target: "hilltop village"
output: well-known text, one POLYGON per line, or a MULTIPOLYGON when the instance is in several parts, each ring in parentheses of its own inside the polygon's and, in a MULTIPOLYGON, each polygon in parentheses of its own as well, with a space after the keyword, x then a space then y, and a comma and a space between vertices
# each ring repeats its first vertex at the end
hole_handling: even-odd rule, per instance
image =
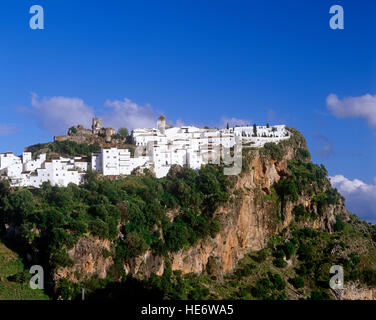
POLYGON ((153 172, 157 178, 165 177, 172 165, 176 164, 198 170, 202 165, 209 163, 216 163, 224 149, 230 150, 235 144, 240 143, 244 146, 261 147, 268 142, 273 142, 277 143, 281 140, 290 138, 291 134, 284 125, 266 126, 245 126, 227 127, 223 129, 213 129, 190 126, 171 127, 166 125, 166 119, 163 115, 158 118, 157 128, 147 129, 134 129, 129 137, 136 150, 133 156, 129 149, 116 147, 116 131, 112 128, 102 128, 101 118, 93 118, 91 131, 80 125, 72 127, 68 130, 68 135, 54 137, 55 141, 71 140, 77 143, 88 142, 92 143, 101 139, 104 143, 99 153, 92 153, 90 157, 56 157, 48 160, 46 153, 39 154, 34 159, 31 152, 23 152, 21 156, 16 156, 12 152, 0 153, 0 178, 9 179, 11 186, 40 187, 43 182, 50 181, 51 185, 66 186, 70 183, 79 184, 83 182, 85 174, 89 170, 97 171, 106 176, 116 176, 129 175, 137 171, 148 169, 153 172))

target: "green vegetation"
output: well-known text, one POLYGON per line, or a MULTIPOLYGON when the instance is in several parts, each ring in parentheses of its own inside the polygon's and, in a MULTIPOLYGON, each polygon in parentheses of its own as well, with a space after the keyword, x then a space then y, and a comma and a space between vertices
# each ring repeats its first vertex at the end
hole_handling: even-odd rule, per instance
MULTIPOLYGON (((275 185, 275 189, 282 201, 282 203, 289 201, 296 202, 299 195, 307 194, 313 197, 313 201, 317 206, 319 214, 329 205, 337 204, 343 198, 336 189, 332 189, 329 181, 327 178, 327 170, 323 165, 319 166, 309 162, 307 163, 300 160, 292 160, 288 162, 288 167, 290 174, 287 178, 278 180, 280 181, 275 185)), ((299 217, 307 217, 309 215, 303 207, 298 206, 295 211, 299 217)))
POLYGON ((45 300, 49 298, 45 295, 42 290, 36 289, 37 290, 32 290, 29 285, 29 281, 32 275, 25 267, 20 257, 14 252, 9 249, 2 243, 0 243, 0 300, 45 300))
POLYGON ((303 288, 304 286, 304 282, 303 278, 299 276, 295 276, 294 278, 289 279, 289 282, 297 289, 303 288))
POLYGON ((70 127, 68 131, 68 135, 73 135, 77 133, 77 128, 72 126, 73 127, 70 127))
POLYGON ((214 237, 221 227, 213 213, 218 207, 229 199, 228 189, 231 185, 231 179, 223 175, 221 168, 214 166, 206 166, 197 172, 191 169, 174 166, 165 178, 157 179, 150 175, 134 176, 112 181, 108 179, 98 179, 96 173, 90 171, 87 175, 87 182, 79 186, 72 184, 65 188, 53 187, 48 183, 44 183, 40 189, 10 189, 6 181, 0 181, 0 225, 10 224, 21 230, 21 238, 32 247, 53 270, 60 266, 72 266, 73 262, 68 256, 67 251, 72 248, 79 238, 88 234, 113 241, 115 245, 115 262, 120 265, 125 261, 144 252, 149 248, 155 253, 166 256, 170 252, 174 252, 192 246, 200 239, 207 237, 214 237), (176 212, 176 218, 172 222, 166 214, 167 209, 176 212), (119 238, 118 226, 124 239, 119 238))
POLYGON ((344 224, 343 220, 340 215, 336 216, 336 224, 334 226, 334 230, 338 232, 338 231, 342 231, 343 230, 345 225, 344 224))
POLYGON ((57 153, 62 156, 89 156, 93 153, 100 152, 100 145, 96 144, 89 145, 85 143, 79 144, 73 141, 65 140, 67 141, 56 141, 48 143, 37 144, 27 147, 25 151, 30 152, 34 154, 43 149, 47 149, 47 151, 57 153))
POLYGON ((119 128, 118 133, 122 138, 126 139, 129 135, 128 129, 126 128, 119 128))
POLYGON ((270 142, 264 144, 263 148, 260 149, 260 154, 267 157, 271 157, 273 159, 277 161, 279 161, 281 160, 284 153, 283 150, 282 146, 280 144, 272 143, 274 142, 270 142))
POLYGON ((255 285, 251 288, 251 292, 252 296, 259 299, 270 300, 282 300, 286 299, 286 295, 284 291, 283 291, 286 285, 284 281, 278 273, 273 275, 270 271, 266 277, 261 279, 257 281, 255 285))
POLYGON ((149 292, 154 288, 152 284, 157 284, 159 294, 158 297, 183 299, 188 297, 183 288, 198 288, 197 296, 201 299, 256 299, 269 300, 278 299, 325 300, 334 298, 329 288, 329 281, 331 276, 329 272, 330 266, 337 264, 342 265, 345 271, 345 282, 358 280, 365 285, 376 286, 376 273, 374 269, 376 262, 376 257, 372 243, 367 244, 368 251, 361 255, 351 250, 363 242, 364 237, 361 233, 361 226, 357 227, 344 222, 348 232, 335 232, 330 234, 326 231, 316 230, 307 227, 301 228, 292 227, 288 233, 286 228, 275 237, 271 238, 268 248, 246 255, 239 263, 237 269, 221 278, 213 278, 209 273, 200 275, 189 274, 177 276, 174 272, 169 279, 172 284, 166 282, 162 287, 165 275, 161 277, 153 275, 153 281, 147 281, 140 283, 144 289, 148 288, 149 292), (343 241, 349 241, 349 235, 353 240, 350 247, 336 254, 332 254, 332 249, 343 241), (282 259, 287 255, 298 258, 291 260, 292 264, 281 268, 274 265, 275 259, 282 259), (364 266, 365 260, 372 258, 364 266), (200 294, 204 289, 206 294, 200 294), (348 258, 343 258, 344 254, 348 258))
MULTIPOLYGON (((120 128, 116 134, 112 135, 113 140, 114 139, 123 140, 124 142, 125 143, 129 145, 125 146, 130 149, 130 150, 134 152, 134 148, 135 148, 132 144, 132 138, 130 134, 129 136, 129 132, 127 128, 120 128)), ((132 155, 134 154, 133 152, 132 155)))
MULTIPOLYGON (((296 129, 288 128, 293 137, 278 144, 270 143, 260 149, 243 148, 243 173, 260 168, 250 168, 252 160, 260 154, 262 159, 281 161, 287 149, 293 148, 296 156, 287 163, 287 168, 274 186, 268 189, 248 186, 232 190, 237 177, 223 175, 223 167, 208 165, 197 171, 173 165, 167 177, 158 180, 147 171, 142 175, 132 175, 122 179, 112 180, 98 177, 97 173, 88 171, 85 184, 78 186, 72 184, 65 188, 53 187, 46 182, 40 189, 9 188, 7 181, 0 181, 0 235, 6 240, 5 226, 10 226, 20 232, 19 242, 14 247, 23 247, 37 255, 50 277, 57 268, 64 266, 72 266, 73 262, 68 254, 80 238, 92 236, 110 241, 111 247, 100 251, 103 257, 111 257, 114 263, 108 271, 106 279, 84 278, 77 274, 78 284, 62 278, 55 284, 53 298, 79 299, 84 287, 88 299, 103 298, 114 298, 205 299, 333 299, 328 285, 330 277, 329 270, 332 265, 338 264, 344 267, 345 281, 360 281, 363 285, 376 286, 376 250, 374 244, 376 240, 376 228, 342 211, 343 198, 330 184, 325 167, 312 164, 304 138, 296 129), (171 268, 171 253, 197 245, 201 239, 215 237, 228 217, 218 212, 221 205, 228 203, 236 211, 243 195, 253 195, 252 205, 268 212, 268 228, 274 232, 266 247, 259 251, 246 254, 233 271, 223 275, 222 263, 217 256, 210 256, 203 274, 184 274, 171 268), (164 259, 164 273, 160 276, 153 274, 142 281, 125 275, 123 267, 129 260, 146 252, 148 250, 164 259), (317 221, 325 220, 329 205, 335 210, 336 220, 324 221, 333 228, 312 229, 317 221), (292 209, 291 223, 281 231, 282 223, 290 213, 292 209)), ((29 294, 25 286, 30 276, 19 257, 3 259, 0 244, 0 298, 46 297, 35 291, 29 294)), ((76 145, 70 142, 57 143, 32 146, 36 151, 46 147, 52 152, 76 154, 87 153, 96 146, 76 145)), ((124 130, 119 136, 128 136, 124 130)))
POLYGON ((312 220, 313 220, 314 216, 315 215, 311 213, 305 208, 303 204, 298 204, 300 205, 295 206, 293 210, 293 213, 296 221, 303 221, 309 218, 312 220))

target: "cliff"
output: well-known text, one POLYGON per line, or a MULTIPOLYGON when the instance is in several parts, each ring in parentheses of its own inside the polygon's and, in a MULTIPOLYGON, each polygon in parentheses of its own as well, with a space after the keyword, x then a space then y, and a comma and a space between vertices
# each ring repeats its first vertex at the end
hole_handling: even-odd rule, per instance
MULTIPOLYGON (((291 161, 299 161, 300 165, 311 168, 311 160, 304 139, 299 132, 294 131, 295 137, 288 141, 281 143, 279 147, 269 146, 259 149, 248 148, 243 151, 243 169, 241 174, 233 178, 234 182, 230 192, 230 199, 215 210, 214 216, 219 220, 220 230, 214 237, 205 237, 189 248, 185 248, 175 252, 171 252, 166 256, 154 253, 149 249, 142 254, 127 260, 123 265, 124 273, 140 279, 147 279, 154 274, 162 277, 167 267, 182 274, 210 275, 221 278, 236 270, 241 260, 247 255, 268 247, 270 239, 293 226, 300 228, 309 228, 323 232, 332 233, 338 217, 349 222, 350 216, 345 207, 343 198, 332 190, 324 168, 317 167, 319 171, 314 171, 317 176, 322 171, 326 174, 316 181, 311 181, 295 197, 284 197, 277 189, 279 180, 287 181, 289 177, 294 176, 294 170, 290 166, 291 161), (328 194, 333 191, 336 199, 323 205, 317 200, 319 195, 328 194), (297 219, 296 209, 302 207, 309 216, 309 219, 297 219)), ((74 262, 74 266, 69 268, 63 268, 57 271, 56 278, 67 277, 74 282, 80 281, 73 275, 78 274, 90 276, 95 275, 102 279, 106 278, 108 270, 113 275, 113 265, 111 259, 94 258, 93 250, 86 250, 88 240, 80 241, 68 253, 74 262)), ((373 297, 372 289, 367 293, 362 289, 355 289, 351 287, 339 295, 334 295, 337 299, 357 297, 373 297)), ((175 210, 166 213, 172 221, 180 214, 175 210)), ((101 242, 101 247, 110 250, 108 242, 101 242)), ((93 240, 96 244, 100 243, 98 239, 93 240)), ((289 298, 294 298, 293 290, 289 298)), ((291 259, 288 264, 295 264, 291 259)))
POLYGON ((88 174, 87 184, 62 188, 53 188, 47 185, 37 190, 13 190, 0 186, 2 218, 8 229, 15 228, 32 251, 37 262, 48 266, 55 297, 69 299, 78 296, 82 287, 91 296, 101 289, 106 298, 115 295, 113 286, 127 287, 131 295, 135 281, 140 288, 158 293, 158 297, 180 299, 373 299, 376 286, 376 228, 352 215, 345 208, 344 199, 330 184, 325 167, 313 164, 304 138, 297 130, 290 128, 293 137, 278 144, 268 143, 262 148, 242 147, 242 172, 235 176, 224 176, 222 167, 208 165, 197 172, 193 170, 174 166, 166 177, 158 179, 147 173, 122 179, 111 180, 88 174), (338 264, 344 266, 346 288, 338 292, 329 289, 330 267, 338 264))

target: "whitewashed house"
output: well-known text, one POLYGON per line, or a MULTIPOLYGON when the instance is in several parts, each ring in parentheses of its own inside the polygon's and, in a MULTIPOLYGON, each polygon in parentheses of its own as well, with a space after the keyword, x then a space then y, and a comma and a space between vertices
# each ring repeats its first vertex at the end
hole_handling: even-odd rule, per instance
POLYGON ((135 155, 133 157, 128 149, 102 148, 100 152, 92 154, 91 159, 84 157, 62 158, 46 160, 46 154, 42 154, 33 160, 31 152, 25 152, 19 157, 10 152, 0 154, 0 175, 8 177, 12 186, 28 186, 39 187, 43 182, 50 181, 52 185, 66 186, 70 183, 79 184, 83 182, 84 176, 88 169, 101 172, 105 176, 129 175, 136 169, 153 169, 157 178, 165 177, 173 164, 196 169, 208 163, 221 164, 224 152, 228 154, 229 149, 234 147, 236 142, 240 140, 242 144, 255 147, 261 147, 268 142, 278 142, 285 139, 289 139, 291 135, 284 125, 270 126, 256 126, 256 135, 253 126, 239 127, 224 129, 216 129, 200 128, 192 126, 166 127, 166 117, 160 116, 157 122, 157 128, 145 128, 132 130, 132 140, 136 147, 135 155))

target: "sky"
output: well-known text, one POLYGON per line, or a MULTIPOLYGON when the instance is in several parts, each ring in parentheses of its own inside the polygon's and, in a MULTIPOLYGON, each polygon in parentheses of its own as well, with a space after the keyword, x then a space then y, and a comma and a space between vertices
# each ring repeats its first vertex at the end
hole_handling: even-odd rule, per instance
POLYGON ((93 115, 102 117, 104 126, 118 127, 153 127, 159 114, 164 114, 171 125, 190 124, 201 126, 221 127, 229 124, 285 124, 301 131, 306 138, 314 162, 325 165, 332 179, 332 183, 345 196, 348 209, 369 221, 376 222, 376 3, 371 0, 354 1, 301 0, 297 1, 225 1, 189 0, 139 1, 1 0, 0 16, 0 152, 12 151, 19 155, 25 146, 52 140, 54 135, 64 134, 71 125, 82 124, 89 128, 93 115), (44 8, 44 30, 32 30, 29 25, 31 6, 38 4, 44 8), (329 22, 332 16, 329 12, 331 5, 341 5, 344 10, 344 29, 330 29, 329 22))

